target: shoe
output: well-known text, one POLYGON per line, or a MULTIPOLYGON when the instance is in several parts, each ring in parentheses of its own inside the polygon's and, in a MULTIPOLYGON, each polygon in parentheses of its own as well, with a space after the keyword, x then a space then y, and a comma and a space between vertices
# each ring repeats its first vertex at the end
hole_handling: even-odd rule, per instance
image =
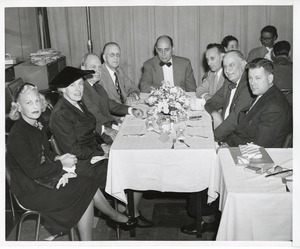
MULTIPOLYGON (((191 224, 181 227, 180 230, 183 233, 190 235, 196 235, 197 233, 197 227, 196 223, 191 223, 191 224)), ((214 232, 215 230, 215 222, 209 223, 207 223, 203 221, 201 223, 201 233, 210 232, 214 232)))
POLYGON ((128 217, 128 221, 124 223, 123 222, 119 222, 112 220, 111 221, 115 226, 119 226, 121 229, 126 231, 135 228, 138 222, 138 220, 136 218, 128 217))
POLYGON ((135 218, 139 221, 138 222, 136 226, 140 228, 145 228, 152 227, 154 225, 153 222, 147 219, 142 215, 140 211, 139 212, 139 216, 138 216, 135 218))

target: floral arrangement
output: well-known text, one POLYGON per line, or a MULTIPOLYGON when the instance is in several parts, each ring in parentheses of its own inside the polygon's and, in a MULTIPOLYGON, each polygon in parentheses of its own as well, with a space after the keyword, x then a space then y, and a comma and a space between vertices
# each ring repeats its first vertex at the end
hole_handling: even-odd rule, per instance
POLYGON ((154 89, 151 91, 149 96, 146 102, 149 106, 153 106, 155 108, 153 108, 156 113, 172 114, 186 113, 186 111, 189 107, 189 99, 185 93, 180 87, 176 86, 171 86, 169 82, 163 82, 163 85, 158 89, 154 89))

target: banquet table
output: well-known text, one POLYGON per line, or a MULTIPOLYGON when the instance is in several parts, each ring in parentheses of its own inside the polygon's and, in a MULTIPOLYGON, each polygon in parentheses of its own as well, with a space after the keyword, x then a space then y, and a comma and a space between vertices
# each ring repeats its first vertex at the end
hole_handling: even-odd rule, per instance
MULTIPOLYGON (((267 173, 257 174, 245 171, 243 166, 236 166, 228 148, 221 148, 218 153, 219 160, 211 170, 208 194, 211 200, 216 198, 218 192, 220 195, 220 205, 219 209, 222 211, 222 215, 216 240, 243 241, 292 241, 292 181, 288 181, 288 187, 291 192, 287 192, 285 184, 283 184, 280 175, 275 176, 265 177, 267 173)), ((274 165, 279 165, 285 168, 293 168, 293 152, 292 148, 284 149, 266 149, 268 153, 274 162, 274 165)))
MULTIPOLYGON (((210 168, 216 163, 217 159, 213 134, 211 117, 205 110, 200 111, 191 111, 188 115, 201 115, 201 119, 196 121, 187 121, 184 133, 185 137, 185 141, 190 147, 177 141, 171 150, 173 139, 177 135, 172 133, 166 136, 155 132, 146 130, 146 119, 138 119, 130 115, 126 116, 111 147, 108 164, 107 181, 105 191, 122 202, 127 203, 125 190, 136 190, 141 191, 152 190, 164 192, 198 192, 204 190, 208 187, 209 180, 210 168)), ((146 109, 145 105, 141 104, 146 109)))

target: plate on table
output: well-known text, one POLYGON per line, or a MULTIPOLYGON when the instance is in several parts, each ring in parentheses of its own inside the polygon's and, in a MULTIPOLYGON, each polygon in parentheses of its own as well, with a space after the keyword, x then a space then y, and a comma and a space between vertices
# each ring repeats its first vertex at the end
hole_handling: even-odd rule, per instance
MULTIPOLYGON (((290 172, 287 172, 275 175, 273 177, 281 178, 285 178, 293 175, 293 171, 288 171, 290 172)), ((275 168, 276 167, 273 167, 268 169, 267 168, 266 172, 268 175, 276 173, 275 168)), ((281 171, 290 170, 287 168, 283 168, 283 166, 281 171)))

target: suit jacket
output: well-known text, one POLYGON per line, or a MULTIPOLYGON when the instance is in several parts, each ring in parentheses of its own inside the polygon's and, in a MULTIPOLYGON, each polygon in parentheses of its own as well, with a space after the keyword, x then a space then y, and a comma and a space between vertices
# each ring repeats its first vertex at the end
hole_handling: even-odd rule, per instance
POLYGON ((277 87, 273 84, 265 94, 264 93, 246 115, 246 113, 249 108, 242 110, 239 116, 238 125, 235 131, 227 139, 228 146, 236 146, 250 142, 268 148, 281 148, 286 135, 292 131, 292 114, 291 109, 285 97, 277 87))
POLYGON ((258 58, 264 58, 264 57, 268 52, 268 51, 265 46, 260 46, 262 47, 253 48, 249 53, 247 60, 247 62, 251 62, 253 59, 258 58))
MULTIPOLYGON (((214 131, 214 135, 217 141, 222 141, 230 134, 235 130, 237 123, 239 112, 245 108, 250 106, 252 102, 254 97, 250 89, 247 78, 247 74, 248 73, 244 72, 241 78, 235 93, 230 107, 230 111, 228 116, 214 131)), ((221 115, 224 119, 225 112, 227 107, 229 103, 230 95, 232 88, 235 84, 226 79, 222 87, 208 100, 204 106, 207 112, 211 114, 214 111, 218 111, 222 109, 221 115)))
POLYGON ((196 91, 196 97, 201 98, 203 94, 207 93, 210 97, 221 88, 225 80, 225 78, 223 72, 223 70, 219 77, 218 82, 215 82, 215 78, 216 76, 213 72, 209 71, 207 76, 203 81, 197 88, 196 91))
MULTIPOLYGON (((7 142, 7 159, 11 173, 11 191, 18 196, 26 196, 36 194, 46 189, 34 181, 33 180, 38 178, 57 174, 62 171, 62 165, 60 161, 54 161, 56 154, 50 150, 49 145, 44 128, 40 131, 38 128, 33 126, 28 123, 21 117, 19 120, 17 120, 10 131, 7 142), (48 160, 42 161, 42 145, 44 148, 44 154, 50 159, 48 160)), ((43 124, 45 128, 43 120, 39 119, 43 124)))
POLYGON ((274 76, 274 81, 276 85, 279 89, 293 89, 293 64, 287 57, 279 56, 280 57, 276 57, 273 64, 274 64, 274 68, 273 72, 274 76))
MULTIPOLYGON (((174 85, 181 87, 184 91, 191 92, 195 92, 196 88, 196 84, 190 60, 186 58, 176 56, 172 55, 173 67, 173 71, 174 85)), ((164 79, 162 67, 159 65, 160 61, 159 57, 155 56, 144 63, 142 76, 140 80, 139 85, 141 92, 149 93, 151 91, 151 87, 155 88, 159 88, 162 84, 161 83, 164 79)))
MULTIPOLYGON (((119 103, 121 103, 120 99, 118 94, 113 80, 104 62, 101 67, 101 78, 99 83, 106 91, 110 99, 111 99, 119 103)), ((117 75, 119 82, 119 84, 124 102, 125 104, 127 98, 130 94, 135 92, 135 93, 139 94, 140 92, 138 88, 130 79, 124 72, 122 68, 118 67, 116 70, 117 75)))
POLYGON ((57 141, 59 146, 63 153, 70 153, 76 156, 79 160, 83 160, 90 159, 94 156, 104 155, 104 153, 98 139, 100 138, 99 134, 95 132, 96 120, 92 113, 89 112, 83 103, 81 107, 83 108, 84 112, 81 111, 70 103, 63 97, 59 101, 55 106, 52 112, 49 125, 52 132, 57 141))
POLYGON ((128 106, 119 103, 109 98, 107 93, 104 89, 100 84, 96 83, 95 88, 90 85, 90 83, 85 80, 84 83, 84 91, 82 99, 88 110, 93 114, 96 119, 96 129, 95 129, 97 133, 102 134, 102 125, 109 127, 114 123, 116 123, 116 119, 111 115, 122 116, 128 114, 128 106))

